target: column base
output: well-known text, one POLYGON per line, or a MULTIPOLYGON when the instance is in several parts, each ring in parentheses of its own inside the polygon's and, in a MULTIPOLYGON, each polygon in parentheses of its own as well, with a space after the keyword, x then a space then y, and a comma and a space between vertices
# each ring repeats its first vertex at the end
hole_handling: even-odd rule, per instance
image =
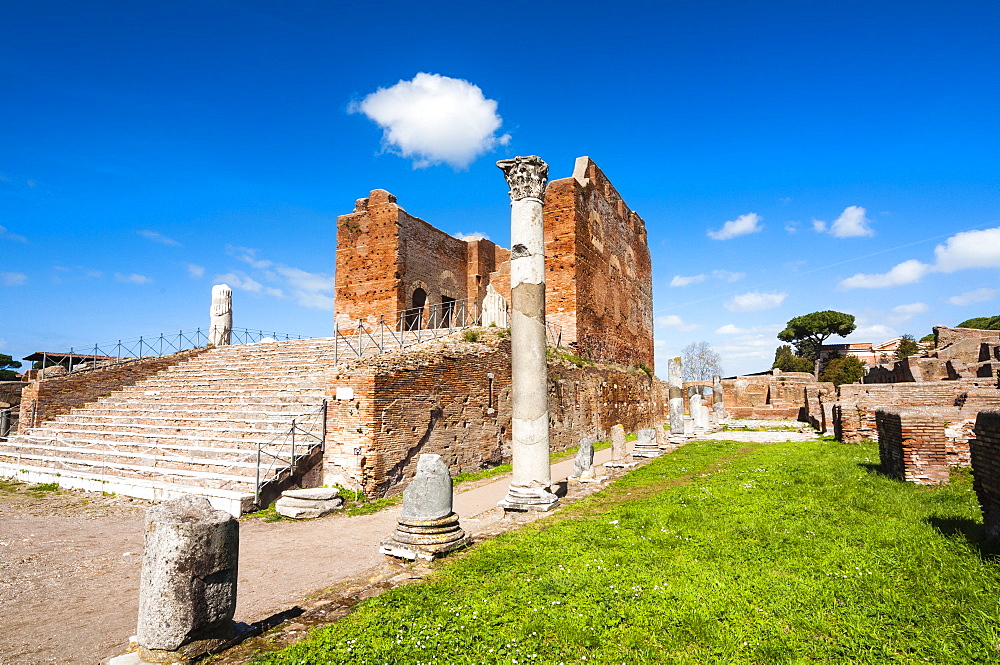
POLYGON ((444 517, 430 520, 412 520, 398 519, 396 531, 380 543, 379 552, 384 555, 411 560, 421 559, 428 561, 469 544, 470 538, 460 526, 458 516, 453 512, 444 517))
POLYGON ((530 488, 511 485, 508 490, 507 495, 497 504, 506 511, 515 511, 522 512, 531 510, 538 511, 550 511, 559 505, 559 499, 556 495, 544 488, 530 488))

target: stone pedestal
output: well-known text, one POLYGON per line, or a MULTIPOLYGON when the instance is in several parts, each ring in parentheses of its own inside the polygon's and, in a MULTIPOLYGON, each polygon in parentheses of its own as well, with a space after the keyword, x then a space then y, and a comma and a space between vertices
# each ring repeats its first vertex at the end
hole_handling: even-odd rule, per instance
POLYGON ((713 406, 716 418, 716 422, 721 425, 727 422, 728 418, 724 402, 724 391, 720 375, 713 375, 713 406))
POLYGON ((148 662, 174 662, 188 660, 213 651, 227 643, 233 636, 232 620, 236 606, 237 574, 239 547, 239 524, 229 513, 213 509, 207 499, 187 495, 151 508, 146 513, 145 540, 141 574, 137 638, 140 658, 148 662))
POLYGON ((611 443, 612 459, 604 464, 605 467, 612 468, 630 468, 636 466, 636 464, 627 453, 627 449, 624 426, 620 424, 616 424, 611 429, 610 439, 611 443))
POLYGON ((632 455, 636 457, 652 458, 659 457, 662 453, 657 438, 657 430, 653 428, 640 430, 637 434, 637 438, 634 445, 632 455))
POLYGON ((684 400, 683 395, 682 362, 680 357, 675 357, 668 360, 668 371, 669 399, 668 403, 669 411, 670 442, 676 445, 685 443, 689 435, 685 430, 684 419, 684 400))
POLYGON ((497 166, 502 169, 510 189, 511 205, 511 252, 510 256, 512 377, 511 382, 512 416, 512 480, 507 496, 498 504, 506 510, 549 510, 558 505, 558 497, 550 491, 551 482, 548 404, 548 374, 546 354, 544 234, 542 218, 542 201, 547 181, 548 165, 536 155, 498 161, 497 166))
POLYGON ((693 417, 689 415, 685 415, 683 418, 683 425, 682 425, 684 434, 679 443, 684 443, 694 436, 695 432, 695 425, 693 417))
POLYGON ((676 449, 677 444, 671 442, 669 436, 662 425, 656 428, 656 441, 658 446, 662 452, 670 452, 676 449))
POLYGON ((568 480, 584 483, 596 483, 601 482, 606 478, 597 476, 594 467, 595 450, 592 441, 586 438, 580 445, 574 463, 574 471, 568 480))
POLYGON ((453 485, 449 470, 439 455, 422 453, 418 461, 416 474, 403 493, 403 505, 396 529, 392 535, 382 541, 379 552, 386 555, 413 560, 417 559, 430 560, 468 544, 469 537, 460 526, 458 517, 453 511, 453 485))

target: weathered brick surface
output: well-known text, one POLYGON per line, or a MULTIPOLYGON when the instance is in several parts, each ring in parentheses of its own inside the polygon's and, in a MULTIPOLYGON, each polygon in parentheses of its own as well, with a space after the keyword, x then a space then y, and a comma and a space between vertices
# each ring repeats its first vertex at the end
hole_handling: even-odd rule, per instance
POLYGON ((22 392, 27 385, 27 383, 19 380, 17 381, 0 381, 0 403, 16 406, 20 403, 22 392))
MULTIPOLYGON (((359 484, 371 495, 400 490, 413 474, 420 453, 439 453, 454 473, 473 471, 510 460, 510 341, 494 341, 490 344, 450 342, 417 352, 393 354, 342 370, 331 382, 331 397, 336 397, 338 387, 344 400, 331 399, 323 475, 325 482, 359 484), (343 389, 349 388, 353 394, 347 399, 343 389)), ((549 401, 552 450, 557 451, 578 444, 583 436, 605 437, 613 425, 621 422, 629 432, 664 422, 660 382, 643 373, 606 365, 575 366, 561 361, 549 362, 549 401)))
POLYGON ((82 406, 153 375, 169 367, 201 354, 212 347, 204 347, 155 358, 143 358, 55 377, 39 379, 29 382, 22 392, 21 399, 20 419, 21 427, 30 427, 59 415, 68 413, 74 408, 82 406))
POLYGON ((781 372, 775 375, 769 374, 736 377, 723 380, 724 400, 727 412, 734 418, 747 418, 820 420, 819 416, 810 417, 809 393, 811 389, 815 403, 812 408, 813 413, 821 412, 818 397, 820 391, 828 392, 833 390, 833 384, 826 382, 817 382, 811 373, 781 372))
POLYGON ((987 409, 978 414, 975 425, 975 438, 970 442, 971 452, 971 461, 974 479, 974 488, 983 512, 986 537, 994 541, 1000 540, 1000 409, 987 409))
POLYGON ((947 345, 966 339, 977 339, 995 345, 1000 343, 1000 331, 994 330, 985 330, 962 328, 955 328, 943 326, 935 326, 933 330, 935 337, 935 348, 939 349, 947 345))
MULTIPOLYGON (((933 382, 881 384, 845 384, 837 387, 837 399, 833 406, 833 414, 835 434, 840 441, 850 443, 867 439, 876 440, 879 436, 875 413, 877 409, 894 407, 953 406, 961 394, 972 389, 981 389, 975 381, 967 380, 933 382)), ((972 411, 964 417, 974 418, 976 412, 972 411)))
MULTIPOLYGON (((546 259, 546 318, 553 331, 561 334, 562 343, 586 358, 653 367, 653 330, 651 264, 644 221, 626 205, 605 174, 587 157, 577 159, 573 176, 548 183, 543 211, 546 259)), ((446 298, 471 299, 478 313, 489 286, 509 300, 509 251, 487 240, 461 241, 406 213, 389 192, 374 189, 368 198, 358 200, 354 212, 337 218, 336 319, 338 324, 377 323, 380 316, 412 307, 417 288, 427 293, 426 312, 446 298)))
POLYGON ((963 421, 958 407, 920 408, 885 408, 876 410, 876 418, 881 466, 884 472, 905 481, 926 485, 947 483, 949 478, 949 467, 969 467, 969 450, 967 434, 951 426, 957 421, 963 421))

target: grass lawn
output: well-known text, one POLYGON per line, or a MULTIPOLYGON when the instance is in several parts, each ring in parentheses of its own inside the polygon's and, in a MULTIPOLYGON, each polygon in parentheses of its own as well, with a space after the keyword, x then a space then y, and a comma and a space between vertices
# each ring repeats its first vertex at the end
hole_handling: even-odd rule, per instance
POLYGON ((272 664, 539 663, 977 663, 1000 662, 1000 564, 982 545, 981 517, 968 473, 958 474, 948 487, 918 487, 883 477, 875 468, 878 450, 872 445, 847 445, 823 441, 814 443, 761 444, 696 442, 640 468, 606 489, 547 518, 445 560, 429 579, 365 601, 339 623, 315 629, 307 640, 278 653, 260 654, 255 662, 272 664))

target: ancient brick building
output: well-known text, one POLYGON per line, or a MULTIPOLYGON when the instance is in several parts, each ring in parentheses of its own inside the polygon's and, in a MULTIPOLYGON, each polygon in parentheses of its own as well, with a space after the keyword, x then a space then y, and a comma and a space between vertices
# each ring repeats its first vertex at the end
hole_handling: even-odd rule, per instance
MULTIPOLYGON (((630 209, 602 171, 587 157, 577 158, 573 176, 548 182, 543 211, 546 259, 546 315, 548 324, 565 345, 587 358, 653 367, 653 332, 651 264, 644 221, 630 209)), ((389 324, 407 328, 432 326, 443 327, 461 311, 505 327, 505 319, 490 308, 491 299, 509 299, 509 250, 483 239, 460 241, 403 210, 389 192, 374 189, 368 198, 358 200, 354 212, 337 218, 336 320, 339 325, 376 324, 383 315, 399 312, 389 324)))

